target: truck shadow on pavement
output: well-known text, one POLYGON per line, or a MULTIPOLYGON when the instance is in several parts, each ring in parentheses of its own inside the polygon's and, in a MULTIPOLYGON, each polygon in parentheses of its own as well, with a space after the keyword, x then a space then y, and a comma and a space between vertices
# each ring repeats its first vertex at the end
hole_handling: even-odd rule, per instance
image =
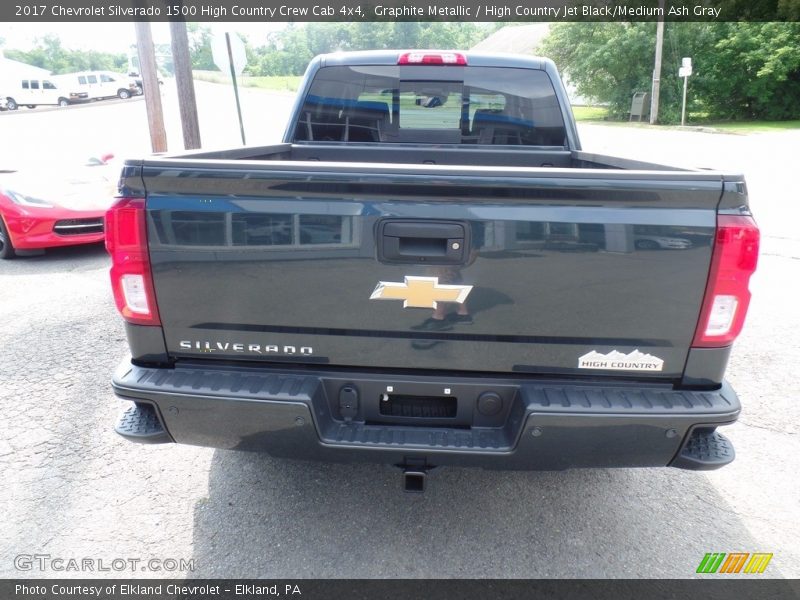
POLYGON ((48 274, 87 269, 98 268, 98 261, 103 261, 110 266, 110 259, 103 242, 90 244, 72 246, 49 248, 40 253, 19 256, 11 260, 0 262, 3 274, 48 274))
MULTIPOLYGON (((214 453, 209 476, 209 497, 196 503, 194 518, 194 555, 198 567, 192 577, 418 578, 447 577, 547 578, 552 577, 692 577, 706 552, 763 551, 704 474, 668 469, 573 470, 562 472, 497 472, 447 467, 430 472, 425 494, 406 494, 401 489, 401 471, 395 467, 364 464, 330 464, 270 458, 266 455, 219 450, 214 453)), ((770 577, 780 576, 773 564, 770 577)))

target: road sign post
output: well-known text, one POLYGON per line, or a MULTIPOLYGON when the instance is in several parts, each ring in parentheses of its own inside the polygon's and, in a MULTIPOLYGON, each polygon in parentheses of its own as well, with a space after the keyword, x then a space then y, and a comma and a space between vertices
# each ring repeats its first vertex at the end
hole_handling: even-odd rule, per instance
MULTIPOLYGON (((235 65, 232 50, 230 33, 226 32, 225 34, 228 57, 229 58, 230 70, 234 92, 238 118, 239 121, 242 144, 246 146, 246 141, 244 129, 237 82, 235 65)), ((685 88, 684 90, 684 106, 685 104, 685 88)))
POLYGON ((692 75, 692 63, 690 57, 684 57, 682 60, 682 65, 679 69, 679 76, 684 78, 683 95, 682 107, 681 126, 685 126, 686 101, 688 82, 688 77, 692 75))
POLYGON ((224 37, 218 35, 212 38, 212 53, 213 59, 217 67, 223 72, 229 71, 232 81, 239 124, 242 144, 246 145, 246 140, 240 102, 237 79, 237 75, 240 75, 246 66, 246 54, 244 45, 238 35, 232 34, 225 32, 224 37))

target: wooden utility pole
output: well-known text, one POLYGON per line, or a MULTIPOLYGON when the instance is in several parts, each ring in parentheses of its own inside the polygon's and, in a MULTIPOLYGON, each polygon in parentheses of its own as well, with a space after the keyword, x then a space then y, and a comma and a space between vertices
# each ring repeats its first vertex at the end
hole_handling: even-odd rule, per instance
POLYGON ((135 24, 137 49, 138 53, 140 74, 142 81, 151 140, 152 152, 167 152, 167 142, 157 69, 150 22, 138 21, 135 24))
POLYGON ((170 21, 171 45, 181 119, 184 144, 185 149, 195 149, 201 147, 201 142, 195 92, 193 80, 191 60, 189 50, 187 29, 185 21, 170 21))
MULTIPOLYGON (((650 117, 649 122, 652 125, 657 123, 659 108, 660 82, 662 67, 662 50, 663 44, 664 22, 663 16, 660 16, 657 22, 657 30, 655 54, 655 62, 652 83, 651 100, 650 117)), ((665 3, 664 0, 659 0, 659 7, 663 12, 665 3)))

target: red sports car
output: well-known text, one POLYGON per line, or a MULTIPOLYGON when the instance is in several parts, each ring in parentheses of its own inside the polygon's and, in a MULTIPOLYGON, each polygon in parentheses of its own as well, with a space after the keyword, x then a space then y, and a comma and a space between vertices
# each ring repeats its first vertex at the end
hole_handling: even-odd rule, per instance
POLYGON ((51 173, 0 172, 0 258, 6 259, 23 254, 40 253, 44 248, 101 242, 104 238, 103 225, 105 211, 113 201, 115 183, 113 178, 119 171, 112 171, 106 163, 99 159, 98 166, 84 166, 62 176, 51 173))

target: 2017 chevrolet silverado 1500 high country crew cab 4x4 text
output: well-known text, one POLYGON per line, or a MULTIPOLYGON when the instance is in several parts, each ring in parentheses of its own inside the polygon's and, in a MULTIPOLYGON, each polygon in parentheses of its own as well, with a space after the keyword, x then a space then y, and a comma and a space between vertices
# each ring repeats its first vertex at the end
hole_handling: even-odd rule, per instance
POLYGON ((709 470, 731 462, 734 448, 716 429, 736 420, 741 404, 723 377, 731 345, 742 327, 749 301, 748 280, 756 265, 759 234, 750 212, 741 174, 680 169, 582 152, 568 100, 554 64, 547 59, 455 52, 385 51, 318 56, 309 66, 282 144, 129 160, 121 173, 120 197, 106 217, 114 297, 125 322, 131 354, 112 379, 115 394, 132 403, 117 425, 119 434, 139 442, 177 442, 311 459, 383 461, 415 470, 407 485, 419 488, 425 468, 449 464, 516 469, 659 466, 709 470))

